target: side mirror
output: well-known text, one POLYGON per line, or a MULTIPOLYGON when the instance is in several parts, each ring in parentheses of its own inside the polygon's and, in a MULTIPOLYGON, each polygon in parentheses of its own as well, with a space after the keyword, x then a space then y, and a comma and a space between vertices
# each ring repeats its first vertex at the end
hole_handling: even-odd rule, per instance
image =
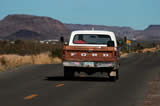
POLYGON ((63 43, 64 43, 64 37, 62 35, 60 38, 60 42, 63 43))
POLYGON ((108 47, 114 47, 115 46, 114 41, 108 41, 107 44, 108 47))

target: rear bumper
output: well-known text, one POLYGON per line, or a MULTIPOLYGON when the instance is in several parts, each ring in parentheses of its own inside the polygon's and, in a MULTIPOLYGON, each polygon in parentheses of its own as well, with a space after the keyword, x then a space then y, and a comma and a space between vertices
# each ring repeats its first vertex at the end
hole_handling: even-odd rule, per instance
POLYGON ((66 67, 70 67, 85 68, 109 68, 118 69, 119 68, 119 64, 116 62, 77 62, 67 61, 63 61, 63 66, 66 67))

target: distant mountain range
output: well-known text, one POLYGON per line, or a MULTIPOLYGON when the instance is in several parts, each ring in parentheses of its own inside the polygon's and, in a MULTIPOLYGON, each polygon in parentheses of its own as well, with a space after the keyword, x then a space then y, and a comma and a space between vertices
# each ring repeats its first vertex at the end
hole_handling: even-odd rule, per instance
POLYGON ((144 30, 139 31, 135 31, 134 34, 135 38, 141 40, 160 40, 160 25, 150 25, 149 27, 144 30))
POLYGON ((3 39, 9 39, 13 40, 18 39, 28 39, 26 40, 33 39, 40 39, 38 40, 47 39, 57 39, 61 36, 69 35, 70 31, 66 26, 65 28, 64 24, 57 20, 47 17, 43 17, 28 15, 8 15, 8 16, 4 18, 4 19, 0 21, 0 38, 3 39))
POLYGON ((127 36, 127 38, 135 40, 160 40, 160 25, 151 25, 147 28, 143 30, 135 30, 129 27, 108 26, 100 25, 91 25, 71 24, 66 24, 59 21, 55 19, 47 17, 43 17, 30 15, 9 15, 0 21, 0 39, 14 40, 18 39, 29 40, 41 40, 54 39, 58 39, 62 36, 64 36, 65 39, 69 39, 69 38, 71 31, 78 30, 90 30, 94 28, 96 30, 106 30, 115 32, 118 37, 122 37, 127 36))
POLYGON ((98 30, 104 30, 111 31, 115 32, 118 37, 122 37, 126 36, 130 38, 132 38, 134 34, 134 32, 135 30, 129 27, 125 27, 111 26, 97 25, 88 25, 74 24, 65 24, 65 26, 71 30, 93 30, 91 29, 98 30))

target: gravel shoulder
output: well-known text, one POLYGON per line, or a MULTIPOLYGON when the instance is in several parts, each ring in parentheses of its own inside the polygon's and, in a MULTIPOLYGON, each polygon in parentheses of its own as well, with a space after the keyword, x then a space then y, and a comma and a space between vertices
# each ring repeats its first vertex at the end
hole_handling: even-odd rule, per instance
POLYGON ((158 74, 157 73, 155 79, 152 80, 154 81, 149 82, 149 89, 147 94, 145 98, 144 105, 142 106, 160 106, 160 70, 157 71, 159 71, 158 74))

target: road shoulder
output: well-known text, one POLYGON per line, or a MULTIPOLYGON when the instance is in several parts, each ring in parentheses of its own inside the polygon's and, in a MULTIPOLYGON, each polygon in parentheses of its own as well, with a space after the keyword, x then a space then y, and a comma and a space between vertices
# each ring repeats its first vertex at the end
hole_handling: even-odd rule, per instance
POLYGON ((147 94, 145 98, 144 105, 142 106, 159 106, 160 104, 160 100, 159 102, 160 98, 160 71, 156 73, 159 73, 155 75, 157 76, 149 83, 149 89, 147 94))

